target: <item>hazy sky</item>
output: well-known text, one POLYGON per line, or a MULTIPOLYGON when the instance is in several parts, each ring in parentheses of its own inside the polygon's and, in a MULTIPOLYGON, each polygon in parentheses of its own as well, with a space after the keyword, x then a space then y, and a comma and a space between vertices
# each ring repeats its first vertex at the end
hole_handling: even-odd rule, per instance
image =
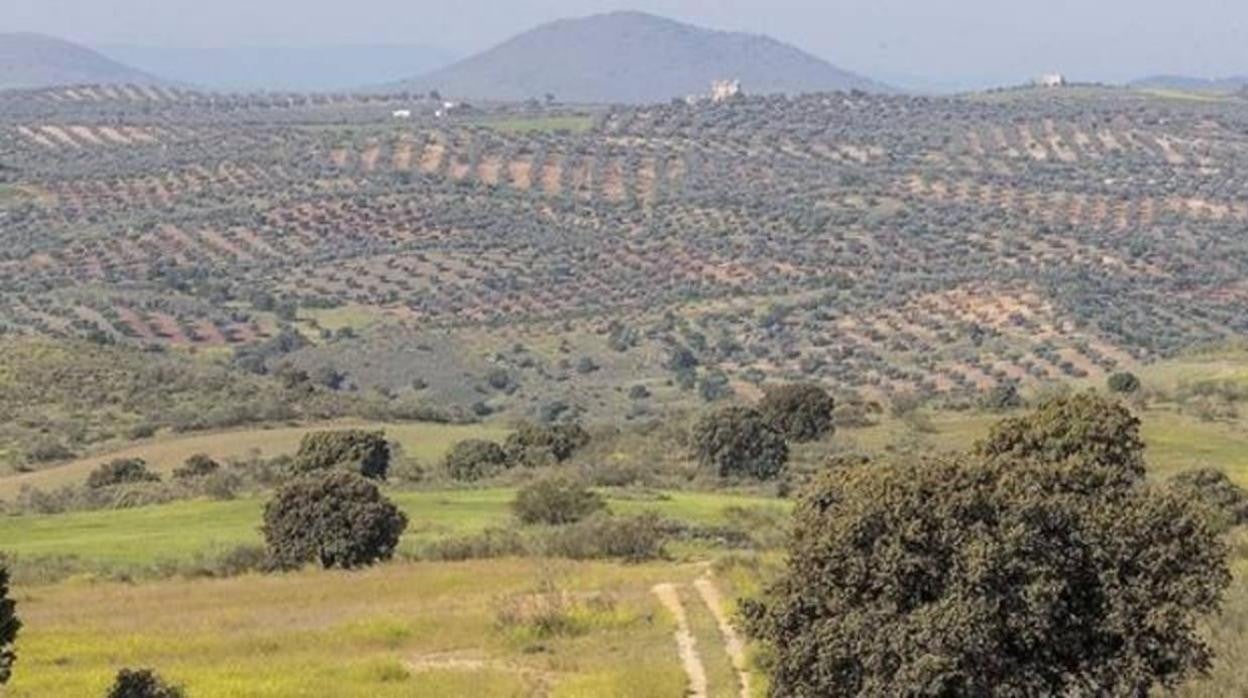
POLYGON ((709 0, 461 0, 434 2, 427 0, 0 0, 0 30, 27 30, 51 34, 94 45, 119 43, 172 46, 306 45, 376 43, 415 43, 436 45, 463 54, 482 49, 535 24, 552 19, 619 9, 639 9, 713 27, 771 34, 847 68, 895 82, 959 85, 1016 82, 1040 72, 1061 71, 1076 79, 1118 81, 1153 73, 1181 73, 1212 77, 1248 73, 1248 0, 709 0))

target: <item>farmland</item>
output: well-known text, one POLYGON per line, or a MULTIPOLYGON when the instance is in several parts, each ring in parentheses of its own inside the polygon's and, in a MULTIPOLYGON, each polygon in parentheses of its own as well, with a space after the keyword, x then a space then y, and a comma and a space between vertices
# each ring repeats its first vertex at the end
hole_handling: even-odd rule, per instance
POLYGON ((295 327, 311 345, 269 359, 307 367, 339 367, 354 356, 347 381, 399 397, 419 384, 419 400, 529 419, 557 406, 598 420, 698 404, 696 386, 726 384, 740 393, 763 381, 804 376, 874 400, 914 394, 944 401, 966 401, 1002 383, 1043 384, 1103 376, 1244 334, 1244 169, 1248 146, 1238 100, 1179 101, 1122 89, 1008 92, 970 99, 837 95, 747 99, 723 105, 677 105, 568 111, 559 107, 498 107, 438 120, 415 96, 232 97, 215 101, 186 90, 138 87, 8 92, 0 100, 5 176, 26 195, 0 201, 5 218, 0 330, 12 334, 222 351, 266 343, 285 327, 295 327), (618 393, 633 381, 660 387, 674 380, 681 388, 631 402, 618 393), (397 124, 388 115, 397 105, 414 107, 414 118, 397 124))

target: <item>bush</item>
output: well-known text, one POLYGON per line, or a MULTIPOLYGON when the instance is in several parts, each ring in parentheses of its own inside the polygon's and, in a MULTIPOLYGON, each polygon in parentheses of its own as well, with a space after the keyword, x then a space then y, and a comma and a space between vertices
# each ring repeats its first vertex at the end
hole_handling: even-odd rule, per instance
POLYGON ((140 483, 159 482, 161 478, 148 470, 146 462, 140 459, 116 459, 99 466, 89 474, 87 481, 87 487, 91 489, 100 489, 119 485, 140 483))
POLYGON ((276 566, 289 569, 315 561, 326 568, 356 568, 390 558, 407 524, 407 517, 380 492, 375 484, 354 473, 333 471, 304 477, 281 487, 265 508, 263 530, 270 557, 276 566))
POLYGON ((980 404, 981 409, 998 412, 1002 412, 1023 407, 1023 401, 1016 384, 1012 382, 996 385, 981 397, 980 404))
POLYGON ((9 594, 9 570, 6 564, 0 566, 0 685, 7 683, 11 676, 16 657, 14 649, 14 644, 22 625, 16 614, 16 604, 9 594))
POLYGON ((444 459, 444 469, 455 480, 469 482, 492 476, 504 470, 508 464, 507 454, 502 447, 490 440, 464 440, 455 444, 444 459))
POLYGON ((509 464, 513 466, 540 467, 562 463, 572 456, 576 451, 589 443, 590 439, 589 434, 578 424, 542 425, 524 424, 508 437, 503 446, 509 464))
POLYGON ((720 477, 747 476, 765 480, 775 478, 783 472, 788 459, 788 448, 783 435, 766 421, 762 414, 756 410, 742 407, 727 407, 704 416, 694 427, 691 437, 696 456, 703 467, 713 470, 720 477))
POLYGON ((1167 483, 1170 488, 1181 495, 1187 497, 1208 514, 1210 524, 1217 532, 1224 532, 1232 528, 1248 523, 1248 492, 1232 482, 1226 474, 1219 470, 1211 468, 1204 468, 1180 473, 1170 478, 1167 483))
POLYGON ((771 652, 771 696, 978 696, 1151 695, 1154 688, 1169 688, 1210 666, 1210 650, 1197 631, 1199 617, 1215 612, 1230 580, 1225 548, 1185 499, 1144 486, 1084 488, 1085 482, 1047 464, 1014 459, 981 461, 965 457, 949 460, 923 459, 892 465, 827 473, 803 496, 795 512, 786 570, 763 598, 743 605, 747 631, 771 652))
POLYGON ((205 454, 196 454, 191 456, 180 466, 173 471, 172 476, 175 480, 188 480, 202 478, 217 472, 220 468, 220 464, 205 454))
POLYGON ((799 443, 819 440, 833 431, 834 400, 822 387, 812 384, 791 384, 767 389, 758 409, 768 423, 792 442, 799 443))
POLYGON ((520 489, 512 505, 513 511, 521 522, 528 524, 564 525, 577 522, 593 514, 606 509, 606 504, 602 497, 575 480, 565 477, 549 477, 531 483, 520 489))
POLYGON ((598 559, 622 559, 629 562, 640 562, 664 558, 664 548, 667 537, 665 522, 655 513, 645 513, 636 516, 620 517, 599 514, 573 524, 552 531, 542 544, 543 555, 579 560, 598 559))
POLYGON ((371 432, 360 430, 341 430, 310 433, 304 436, 292 465, 295 472, 302 474, 334 468, 343 468, 372 479, 385 480, 391 459, 390 448, 383 431, 371 432))
POLYGON ((1118 372, 1109 376, 1107 380, 1107 387, 1111 392, 1121 394, 1132 394, 1137 393, 1141 386, 1141 382, 1137 376, 1129 372, 1118 372))
POLYGON ((114 683, 107 694, 107 698, 182 698, 186 695, 181 688, 169 684, 164 681, 153 671, 149 669, 133 669, 123 668, 118 674, 114 683))

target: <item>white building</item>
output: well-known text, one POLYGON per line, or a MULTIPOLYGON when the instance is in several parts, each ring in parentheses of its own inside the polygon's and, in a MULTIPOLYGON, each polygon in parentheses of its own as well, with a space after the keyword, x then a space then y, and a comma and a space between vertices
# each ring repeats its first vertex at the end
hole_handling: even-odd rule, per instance
POLYGON ((1038 86, 1048 88, 1057 88, 1066 86, 1068 82, 1064 75, 1057 73, 1041 75, 1034 83, 1038 86))
POLYGON ((409 110, 403 109, 405 110, 396 110, 392 112, 392 117, 396 119, 410 119, 412 116, 412 112, 409 110))
POLYGON ((736 97, 742 94, 741 84, 740 80, 714 80, 712 84, 710 97, 712 102, 718 103, 723 102, 736 97))

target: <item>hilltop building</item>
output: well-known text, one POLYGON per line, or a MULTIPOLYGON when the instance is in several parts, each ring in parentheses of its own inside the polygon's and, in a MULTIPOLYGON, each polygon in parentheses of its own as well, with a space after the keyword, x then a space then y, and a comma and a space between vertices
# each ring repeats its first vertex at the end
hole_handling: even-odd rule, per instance
POLYGON ((1068 86, 1068 82, 1065 76, 1059 73, 1043 75, 1036 79, 1035 84, 1040 87, 1051 88, 1058 88, 1068 86))

